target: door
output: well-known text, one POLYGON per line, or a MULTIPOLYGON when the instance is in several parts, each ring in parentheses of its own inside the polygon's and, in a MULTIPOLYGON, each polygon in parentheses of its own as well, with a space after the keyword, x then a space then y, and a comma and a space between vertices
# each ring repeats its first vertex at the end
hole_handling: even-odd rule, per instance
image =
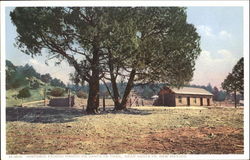
POLYGON ((207 106, 210 106, 210 100, 211 99, 207 98, 207 106))
POLYGON ((203 98, 200 98, 200 106, 203 106, 203 98))
POLYGON ((190 97, 187 97, 187 105, 190 106, 190 97))

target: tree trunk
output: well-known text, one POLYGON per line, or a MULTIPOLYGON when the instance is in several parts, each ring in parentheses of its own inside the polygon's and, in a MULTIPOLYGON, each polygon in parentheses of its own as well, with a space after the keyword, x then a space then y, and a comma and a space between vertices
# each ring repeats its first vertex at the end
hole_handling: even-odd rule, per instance
POLYGON ((136 74, 136 70, 134 69, 133 69, 130 74, 130 76, 126 87, 125 90, 121 103, 117 106, 115 106, 115 110, 121 110, 126 109, 126 105, 128 98, 129 95, 131 90, 132 90, 134 79, 136 74))
MULTIPOLYGON (((116 77, 114 71, 113 61, 113 57, 112 56, 110 52, 109 56, 109 63, 108 63, 110 71, 110 78, 112 86, 113 94, 113 96, 111 94, 112 99, 113 97, 114 104, 115 105, 114 110, 121 110, 126 109, 126 106, 129 94, 133 86, 133 82, 136 74, 136 70, 134 69, 133 68, 130 74, 128 82, 126 87, 125 90, 124 94, 122 98, 122 101, 120 101, 120 97, 116 81, 116 77)), ((110 50, 108 51, 111 52, 110 50)))
POLYGON ((119 98, 120 97, 118 89, 116 82, 116 78, 114 74, 114 72, 113 59, 111 54, 109 54, 109 61, 108 66, 109 64, 110 74, 111 82, 113 93, 113 98, 114 104, 115 106, 119 106, 120 103, 119 98))
POLYGON ((91 71, 92 69, 92 74, 89 81, 89 94, 88 99, 87 106, 86 110, 87 114, 96 114, 98 112, 99 102, 99 68, 99 53, 98 49, 94 47, 95 48, 93 52, 93 57, 91 71))
POLYGON ((111 76, 111 81, 113 92, 113 97, 114 105, 117 106, 120 104, 119 97, 119 93, 118 88, 116 83, 116 79, 112 73, 111 76))
POLYGON ((86 112, 89 114, 96 114, 98 110, 99 104, 99 81, 97 78, 97 83, 95 79, 95 81, 91 81, 89 84, 89 94, 87 104, 86 112))
POLYGON ((235 104, 235 108, 237 108, 237 101, 236 97, 237 99, 236 91, 234 91, 234 96, 235 104))
POLYGON ((103 111, 105 111, 105 95, 103 95, 103 111))

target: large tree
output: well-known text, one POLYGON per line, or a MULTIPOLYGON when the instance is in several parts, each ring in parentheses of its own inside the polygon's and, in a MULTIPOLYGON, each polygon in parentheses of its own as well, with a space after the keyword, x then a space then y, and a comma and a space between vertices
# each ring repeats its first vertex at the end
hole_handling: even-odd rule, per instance
POLYGON ((104 78, 111 81, 112 91, 109 89, 115 104, 115 109, 119 110, 126 108, 126 103, 130 92, 135 82, 143 84, 152 83, 159 83, 163 82, 169 85, 177 86, 178 87, 185 84, 191 80, 193 76, 195 61, 200 52, 199 43, 200 38, 192 24, 188 24, 186 20, 186 9, 178 7, 143 7, 141 8, 131 8, 129 13, 131 14, 129 20, 118 22, 119 18, 114 18, 117 14, 110 18, 117 20, 117 28, 122 28, 122 26, 127 26, 126 29, 120 30, 114 30, 114 34, 107 39, 105 45, 107 46, 108 58, 107 64, 108 72, 104 78), (117 85, 117 80, 125 77, 127 81, 124 94, 120 96, 117 85), (117 37, 117 35, 130 35, 122 38, 117 37), (121 46, 118 44, 124 44, 121 46))
POLYGON ((95 113, 99 105, 99 80, 102 79, 110 80, 112 85, 112 97, 115 103, 116 109, 125 109, 128 96, 135 82, 145 83, 158 82, 162 82, 173 85, 180 86, 191 80, 193 75, 195 60, 200 53, 199 42, 199 37, 194 26, 186 22, 187 17, 185 8, 175 7, 142 7, 138 8, 124 7, 86 7, 80 8, 76 7, 70 8, 46 7, 32 8, 28 8, 16 8, 11 14, 12 21, 17 27, 18 36, 17 39, 17 45, 24 52, 32 56, 48 52, 50 56, 48 59, 54 58, 58 59, 58 63, 66 59, 76 70, 76 81, 81 83, 85 82, 89 82, 89 93, 87 109, 87 113, 95 113), (118 92, 117 81, 122 79, 127 81, 124 93, 121 97, 118 92))
POLYGON ((242 94, 243 96, 244 92, 244 61, 243 57, 242 57, 233 68, 232 73, 229 73, 229 74, 223 82, 222 84, 222 88, 227 91, 227 92, 231 94, 232 93, 234 94, 235 106, 236 109, 237 105, 237 92, 242 94))
POLYGON ((69 64, 74 67, 76 71, 79 75, 82 81, 88 82, 90 87, 87 108, 87 113, 95 113, 99 105, 99 79, 103 77, 100 71, 102 67, 101 60, 105 58, 105 54, 102 50, 102 42, 106 39, 109 34, 109 31, 105 24, 105 17, 107 17, 106 9, 99 7, 90 7, 82 8, 76 7, 72 8, 52 7, 17 7, 10 15, 13 23, 16 25, 18 34, 17 41, 17 46, 25 53, 32 56, 41 55, 44 53, 48 53, 48 59, 56 58, 58 64, 64 60, 68 61, 69 64))

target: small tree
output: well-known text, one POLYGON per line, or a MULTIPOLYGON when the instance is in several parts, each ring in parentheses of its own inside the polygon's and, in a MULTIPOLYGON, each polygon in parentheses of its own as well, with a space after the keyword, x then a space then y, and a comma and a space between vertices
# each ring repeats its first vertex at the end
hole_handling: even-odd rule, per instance
POLYGON ((229 94, 232 93, 234 94, 235 108, 237 107, 237 92, 244 94, 244 63, 243 56, 237 63, 234 67, 231 74, 230 72, 229 74, 222 84, 222 88, 228 92, 229 94))
POLYGON ((52 86, 59 87, 66 87, 66 85, 59 79, 55 78, 51 80, 50 83, 52 86))
POLYGON ((215 86, 213 89, 213 93, 212 91, 213 95, 213 99, 214 101, 218 101, 219 99, 219 93, 220 95, 218 88, 215 86))
POLYGON ((45 73, 47 74, 41 75, 41 81, 43 81, 45 83, 49 83, 52 79, 52 78, 49 73, 45 73))
POLYGON ((21 99, 23 103, 23 98, 27 98, 31 96, 31 94, 29 90, 29 88, 25 87, 27 88, 22 88, 24 89, 20 90, 17 96, 17 98, 21 99))
POLYGON ((27 98, 31 96, 29 89, 30 88, 25 87, 27 88, 22 88, 24 89, 20 90, 18 95, 16 96, 19 98, 27 98))
POLYGON ((78 98, 87 98, 87 93, 86 93, 83 91, 78 91, 76 95, 77 95, 78 98))
POLYGON ((55 88, 51 90, 50 95, 52 96, 59 97, 64 95, 65 91, 64 89, 60 88, 55 88))

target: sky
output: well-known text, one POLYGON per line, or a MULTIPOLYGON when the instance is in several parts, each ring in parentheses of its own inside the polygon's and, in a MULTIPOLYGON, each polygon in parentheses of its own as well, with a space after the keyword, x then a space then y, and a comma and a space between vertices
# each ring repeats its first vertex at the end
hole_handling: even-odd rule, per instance
POLYGON ((214 86, 221 87, 221 84, 233 67, 241 57, 243 57, 243 7, 189 7, 187 10, 187 21, 195 26, 197 30, 201 37, 201 47, 202 51, 196 63, 192 84, 206 85, 210 82, 214 86))
MULTIPOLYGON (((202 51, 196 62, 194 74, 191 84, 206 85, 210 84, 219 88, 221 88, 221 84, 233 67, 241 57, 243 57, 243 7, 187 7, 187 21, 195 26, 201 38, 201 42, 200 43, 202 51)), ((11 60, 16 65, 23 65, 28 63, 34 67, 40 74, 50 73, 52 77, 58 78, 67 84, 69 81, 69 73, 74 72, 74 69, 67 64, 67 62, 63 62, 60 66, 54 66, 54 60, 49 61, 48 65, 45 64, 46 57, 36 57, 32 58, 18 50, 14 45, 17 34, 16 32, 16 28, 11 22, 9 14, 13 8, 6 8, 6 12, 5 16, 6 20, 6 59, 11 60)))

